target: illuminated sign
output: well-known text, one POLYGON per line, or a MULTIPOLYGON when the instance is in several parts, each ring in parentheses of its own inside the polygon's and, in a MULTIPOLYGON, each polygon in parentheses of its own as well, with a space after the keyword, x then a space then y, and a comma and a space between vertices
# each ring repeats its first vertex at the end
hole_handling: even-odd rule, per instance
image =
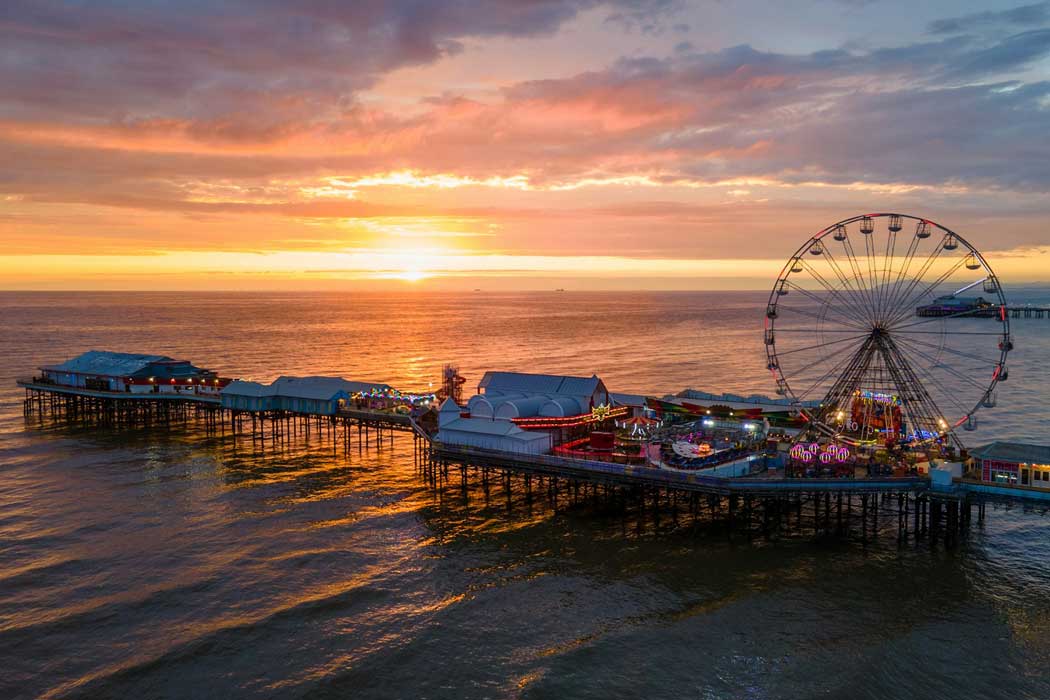
POLYGON ((854 395, 863 399, 878 403, 893 405, 901 405, 902 402, 899 396, 891 394, 871 391, 867 390, 857 390, 854 395))

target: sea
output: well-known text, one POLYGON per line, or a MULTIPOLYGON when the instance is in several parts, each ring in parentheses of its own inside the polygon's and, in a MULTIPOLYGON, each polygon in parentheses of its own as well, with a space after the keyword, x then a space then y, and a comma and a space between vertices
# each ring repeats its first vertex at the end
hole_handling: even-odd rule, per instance
MULTIPOLYGON (((401 293, 0 293, 0 698, 513 698, 782 699, 1050 698, 1050 518, 1039 509, 989 507, 986 520, 953 548, 884 533, 866 544, 801 536, 746 542, 719 531, 633 513, 625 516, 588 500, 559 506, 512 491, 432 487, 416 470, 411 439, 348 454, 319 439, 265 449, 247 439, 180 428, 114 431, 64 425, 25 416, 17 378, 91 348, 156 353, 185 358, 229 376, 266 381, 282 374, 329 374, 427 391, 438 387, 444 363, 456 364, 470 394, 487 369, 598 375, 611 390, 659 395, 686 389, 772 394, 762 337, 766 292, 630 292, 430 293, 424 287, 401 293)), ((960 435, 971 446, 1002 439, 1050 444, 1050 319, 1013 320, 1014 351, 994 409, 983 410, 978 431, 960 435)), ((1030 288, 1009 295, 1011 302, 1050 302, 1050 290, 1030 288)))

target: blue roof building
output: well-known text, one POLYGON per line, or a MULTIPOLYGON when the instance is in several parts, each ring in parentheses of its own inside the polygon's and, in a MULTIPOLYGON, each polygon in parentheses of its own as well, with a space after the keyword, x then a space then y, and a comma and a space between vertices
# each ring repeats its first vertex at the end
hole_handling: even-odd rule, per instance
POLYGON ((489 371, 485 373, 478 387, 478 393, 467 402, 472 418, 498 418, 507 420, 530 417, 568 417, 589 413, 596 406, 610 404, 610 395, 601 379, 596 376, 586 377, 489 371))
POLYGON ((214 377, 214 372, 197 367, 188 361, 161 355, 90 350, 64 362, 40 367, 43 377, 50 382, 61 385, 108 391, 123 391, 131 385, 142 384, 142 380, 148 380, 157 385, 168 383, 181 384, 189 380, 214 377))
POLYGON ((300 377, 292 376, 282 376, 269 385, 247 381, 234 381, 221 391, 222 406, 231 410, 254 411, 282 410, 314 415, 334 415, 338 410, 346 405, 354 394, 373 391, 388 391, 392 389, 388 383, 353 381, 337 377, 315 376, 300 377))

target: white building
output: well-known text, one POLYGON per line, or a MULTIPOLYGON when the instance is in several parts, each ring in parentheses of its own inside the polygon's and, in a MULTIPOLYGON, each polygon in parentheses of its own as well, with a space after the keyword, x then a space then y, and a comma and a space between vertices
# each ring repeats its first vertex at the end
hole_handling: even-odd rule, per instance
POLYGON ((449 398, 442 404, 439 414, 439 428, 437 439, 440 443, 526 454, 543 454, 549 452, 552 446, 550 433, 540 431, 525 431, 509 420, 501 419, 472 417, 466 418, 461 416, 462 408, 449 398))

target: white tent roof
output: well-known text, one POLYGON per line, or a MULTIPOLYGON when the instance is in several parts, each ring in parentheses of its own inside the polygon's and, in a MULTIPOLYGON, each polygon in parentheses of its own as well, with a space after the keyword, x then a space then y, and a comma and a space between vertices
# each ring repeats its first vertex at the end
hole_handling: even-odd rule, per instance
POLYGON ((505 420, 492 420, 476 418, 459 418, 441 426, 441 431, 456 431, 490 435, 526 441, 535 440, 550 440, 548 433, 525 431, 512 422, 505 420))

